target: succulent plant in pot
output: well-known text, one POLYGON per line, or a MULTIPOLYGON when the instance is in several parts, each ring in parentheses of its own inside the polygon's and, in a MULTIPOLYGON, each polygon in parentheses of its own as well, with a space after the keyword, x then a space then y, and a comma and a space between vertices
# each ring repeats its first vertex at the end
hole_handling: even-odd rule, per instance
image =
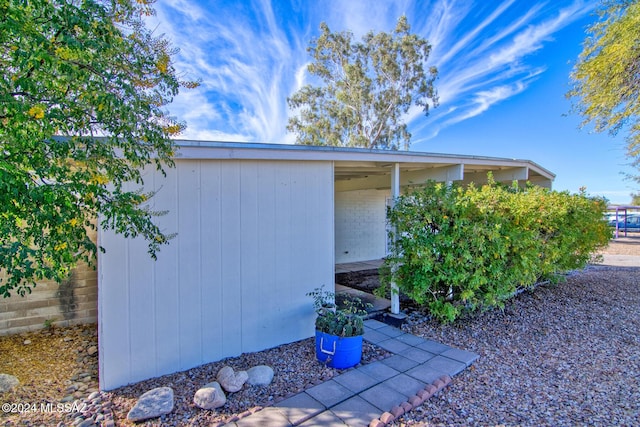
POLYGON ((362 354, 362 336, 364 332, 364 317, 367 313, 364 305, 359 298, 350 296, 341 298, 340 304, 336 304, 336 294, 321 287, 306 295, 312 296, 317 317, 315 322, 316 332, 316 355, 319 361, 337 369, 345 369, 356 365, 360 362, 362 354))

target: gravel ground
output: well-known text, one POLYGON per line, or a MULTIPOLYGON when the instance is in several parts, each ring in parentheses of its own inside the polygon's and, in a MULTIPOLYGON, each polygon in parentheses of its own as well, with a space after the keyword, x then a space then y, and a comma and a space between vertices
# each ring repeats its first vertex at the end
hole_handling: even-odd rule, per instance
MULTIPOLYGON (((107 398, 111 401, 114 418, 118 425, 157 426, 209 426, 216 423, 227 423, 234 417, 244 415, 275 403, 329 379, 341 372, 327 367, 316 360, 315 351, 315 342, 312 338, 260 352, 247 354, 198 367, 190 370, 145 381, 121 388, 106 394, 107 398), (231 366, 235 371, 244 370, 265 363, 274 369, 274 381, 268 386, 246 386, 237 393, 227 393, 227 401, 224 406, 213 411, 198 409, 193 403, 193 396, 198 389, 207 383, 214 381, 218 370, 226 365, 231 366), (127 421, 125 417, 141 393, 160 386, 169 386, 173 388, 175 405, 172 413, 157 419, 135 424, 127 421)), ((384 350, 366 343, 363 346, 363 364, 384 358, 390 355, 384 350)))
POLYGON ((479 353, 480 357, 471 368, 456 376, 450 386, 395 422, 393 426, 467 426, 471 425, 532 426, 640 426, 640 291, 640 268, 589 267, 585 271, 573 274, 563 284, 538 287, 535 291, 522 293, 502 310, 496 310, 452 326, 439 325, 428 321, 405 327, 405 331, 479 353))
MULTIPOLYGON (((409 332, 479 353, 482 357, 469 369, 455 377, 451 385, 397 421, 394 426, 471 425, 568 425, 640 425, 640 268, 590 267, 584 271, 571 275, 565 284, 539 287, 534 293, 524 292, 508 304, 504 311, 492 311, 452 326, 435 324, 417 314, 411 316, 414 325, 404 327, 409 332)), ((249 354, 121 388, 108 393, 95 393, 97 364, 95 324, 83 327, 63 328, 0 338, 0 373, 14 373, 22 383, 15 391, 0 394, 0 403, 57 403, 66 399, 85 411, 69 413, 33 411, 19 414, 0 412, 0 426, 81 425, 113 421, 115 425, 133 425, 124 419, 139 395, 153 387, 171 385, 176 393, 174 413, 162 418, 138 424, 144 426, 195 426, 214 425, 259 409, 336 375, 337 371, 320 366, 315 360, 312 340, 305 340, 262 352, 249 354), (216 411, 203 411, 194 407, 192 399, 196 389, 210 380, 225 363, 238 370, 261 364, 272 365, 276 373, 273 384, 267 387, 249 387, 229 395, 226 406, 216 411)), ((640 237, 613 241, 605 253, 640 256, 640 237)), ((368 344, 364 352, 364 363, 384 357, 386 352, 368 344)))

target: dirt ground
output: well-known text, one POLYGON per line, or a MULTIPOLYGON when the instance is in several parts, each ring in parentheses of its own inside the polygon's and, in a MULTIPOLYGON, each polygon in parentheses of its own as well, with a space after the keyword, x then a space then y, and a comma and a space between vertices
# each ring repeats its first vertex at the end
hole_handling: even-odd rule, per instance
POLYGON ((602 251, 603 254, 616 255, 631 255, 640 256, 640 233, 636 232, 629 232, 627 237, 621 237, 612 240, 607 248, 602 251))

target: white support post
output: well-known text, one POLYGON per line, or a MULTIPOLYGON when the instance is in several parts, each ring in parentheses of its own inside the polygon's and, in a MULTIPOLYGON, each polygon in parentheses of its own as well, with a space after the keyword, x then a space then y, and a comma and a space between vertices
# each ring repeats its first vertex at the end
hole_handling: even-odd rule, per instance
MULTIPOLYGON (((400 195, 400 167, 399 163, 394 163, 391 174, 391 207, 395 206, 396 201, 400 195)), ((393 279, 393 274, 392 274, 391 289, 391 313, 396 315, 400 313, 399 293, 399 289, 397 285, 393 279)), ((394 273, 397 266, 392 266, 392 273, 394 273)), ((395 235, 395 229, 394 231, 394 237, 395 235)))

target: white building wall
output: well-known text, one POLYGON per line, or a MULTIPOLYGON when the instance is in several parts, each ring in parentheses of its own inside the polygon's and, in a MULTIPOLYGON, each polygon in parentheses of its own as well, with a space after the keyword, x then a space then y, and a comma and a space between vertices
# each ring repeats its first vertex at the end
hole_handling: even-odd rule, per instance
POLYGON ((386 254, 386 200, 389 196, 389 190, 363 190, 336 192, 335 197, 335 245, 336 263, 353 262, 383 258, 386 254))
POLYGON ((100 376, 101 388, 107 390, 149 378, 191 368, 202 364, 247 352, 257 351, 312 336, 314 315, 311 300, 305 294, 322 284, 331 286, 334 280, 333 167, 331 162, 255 161, 247 160, 177 160, 175 169, 168 169, 166 178, 155 172, 149 172, 145 179, 146 189, 157 189, 151 208, 156 211, 168 210, 168 214, 157 219, 164 233, 178 233, 168 246, 163 246, 156 262, 150 260, 145 242, 139 239, 125 239, 107 231, 101 231, 99 239, 106 252, 99 257, 99 314, 100 376))

